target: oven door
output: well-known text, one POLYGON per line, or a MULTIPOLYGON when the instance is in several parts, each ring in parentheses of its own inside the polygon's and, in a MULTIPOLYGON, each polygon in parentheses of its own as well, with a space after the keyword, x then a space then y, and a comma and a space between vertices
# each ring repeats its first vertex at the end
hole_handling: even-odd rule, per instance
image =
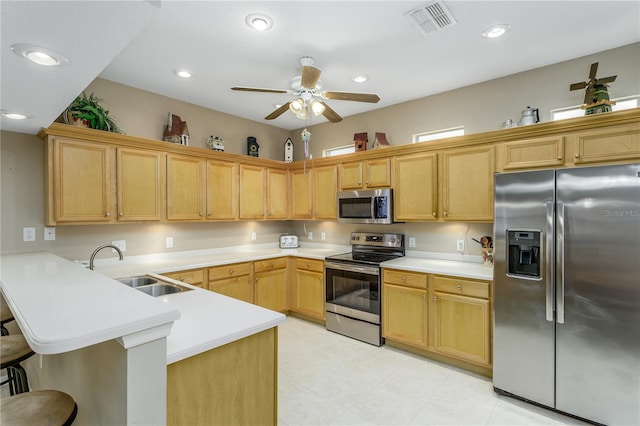
POLYGON ((325 265, 326 295, 326 311, 380 325, 381 301, 380 269, 376 266, 370 266, 333 262, 326 260, 325 265))

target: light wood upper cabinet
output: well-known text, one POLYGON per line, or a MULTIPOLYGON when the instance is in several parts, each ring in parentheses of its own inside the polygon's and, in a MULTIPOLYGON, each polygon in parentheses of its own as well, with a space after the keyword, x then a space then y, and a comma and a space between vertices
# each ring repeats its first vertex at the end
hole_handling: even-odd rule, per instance
POLYGON ((337 219, 337 166, 332 165, 314 168, 313 172, 314 178, 314 216, 316 219, 331 220, 337 219))
POLYGON ((288 215, 288 196, 287 171, 283 169, 277 169, 267 168, 267 194, 266 204, 267 208, 266 213, 266 218, 276 220, 287 219, 288 215))
POLYGON ((290 178, 289 182, 290 186, 290 199, 291 203, 290 210, 291 214, 290 219, 311 219, 313 216, 313 207, 312 203, 313 197, 312 176, 312 172, 311 168, 306 169, 291 170, 289 174, 290 178))
POLYGON ((364 161, 345 163, 340 164, 339 168, 340 172, 340 186, 341 190, 386 188, 391 186, 391 161, 388 157, 383 159, 375 159, 364 161))
POLYGON ((446 150, 440 154, 440 180, 442 199, 442 213, 444 220, 461 221, 476 221, 491 222, 493 217, 495 156, 494 146, 481 146, 483 147, 446 150))
POLYGON ((199 221, 205 219, 206 177, 206 160, 197 157, 185 156, 173 154, 167 154, 167 219, 181 221, 199 221))
POLYGON ((247 165, 240 165, 240 198, 239 203, 240 219, 262 219, 265 215, 265 210, 264 205, 266 194, 265 175, 266 171, 263 167, 247 165))
POLYGON ((163 217, 165 178, 165 154, 154 151, 131 149, 117 147, 117 193, 118 221, 160 221, 163 217))
POLYGON ((239 216, 238 211, 238 192, 239 186, 238 182, 239 178, 238 163, 220 162, 211 160, 207 160, 207 172, 206 199, 207 209, 206 214, 207 220, 237 220, 239 216))
POLYGON ((576 165, 627 160, 640 160, 640 122, 630 124, 608 127, 609 128, 591 130, 575 133, 571 138, 573 141, 573 161, 576 165))
POLYGON ((61 138, 55 138, 53 142, 52 151, 49 155, 49 169, 48 180, 53 189, 49 194, 47 218, 48 225, 54 225, 58 223, 104 223, 114 220, 114 207, 112 199, 112 177, 113 151, 108 145, 61 138))
POLYGON ((527 169, 551 167, 558 167, 564 165, 565 139, 564 135, 506 142, 498 145, 498 169, 505 171, 527 169))
POLYGON ((433 153, 402 156, 396 157, 394 161, 394 219, 398 221, 432 221, 437 219, 438 180, 437 165, 437 154, 433 153))

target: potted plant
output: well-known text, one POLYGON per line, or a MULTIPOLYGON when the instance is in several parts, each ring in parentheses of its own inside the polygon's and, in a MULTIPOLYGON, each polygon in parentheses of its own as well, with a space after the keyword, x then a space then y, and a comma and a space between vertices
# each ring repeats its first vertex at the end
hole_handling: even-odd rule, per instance
POLYGON ((109 115, 109 111, 99 104, 103 100, 98 98, 92 93, 88 97, 84 91, 68 106, 63 115, 65 123, 80 126, 117 133, 123 133, 118 127, 109 115))

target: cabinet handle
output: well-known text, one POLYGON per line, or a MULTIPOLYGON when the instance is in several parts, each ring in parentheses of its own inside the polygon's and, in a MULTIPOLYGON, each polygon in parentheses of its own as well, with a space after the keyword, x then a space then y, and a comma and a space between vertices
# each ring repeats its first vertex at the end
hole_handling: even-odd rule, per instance
POLYGON ((439 300, 438 299, 437 296, 434 296, 433 299, 435 301, 439 300))
POLYGON ((424 293, 422 296, 423 301, 424 300, 426 299, 426 295, 424 293))
POLYGON ((447 215, 447 212, 445 211, 444 210, 443 214, 446 218, 447 215))
POLYGON ((105 217, 109 217, 110 216, 110 212, 106 212, 105 215, 105 217))
POLYGON ((358 183, 359 186, 363 184, 362 183, 360 180, 358 183))
POLYGON ((432 212, 432 216, 435 217, 436 217, 436 212, 434 212, 436 211, 432 212))
POLYGON ((365 181, 365 184, 368 185, 369 185, 369 181, 365 181))
POLYGON ((208 216, 211 216, 212 214, 211 210, 210 212, 209 210, 207 213, 208 216))
POLYGON ((275 264, 273 262, 271 265, 271 268, 274 268, 275 264))
POLYGON ((575 156, 575 158, 580 158, 580 154, 578 153, 576 153, 575 156))
POLYGON ((461 285, 457 285, 457 289, 460 290, 462 290, 462 286, 461 285))
POLYGON ((121 216, 124 216, 124 214, 125 213, 121 212, 120 211, 119 216, 123 217, 121 216))
POLYGON ((184 282, 185 280, 185 278, 183 277, 179 279, 181 280, 179 281, 184 282))
POLYGON ((199 216, 202 217, 203 216, 203 212, 201 212, 203 211, 199 212, 199 216))
POLYGON ((229 274, 232 275, 233 275, 234 271, 233 270, 229 270, 229 274))
POLYGON ((403 283, 406 282, 406 277, 402 276, 404 277, 401 277, 401 279, 403 283))

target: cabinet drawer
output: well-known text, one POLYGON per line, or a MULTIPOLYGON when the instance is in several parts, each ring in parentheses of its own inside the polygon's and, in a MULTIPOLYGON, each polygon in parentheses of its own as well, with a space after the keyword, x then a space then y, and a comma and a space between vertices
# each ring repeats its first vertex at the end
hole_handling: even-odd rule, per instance
POLYGON ((303 258, 296 258, 296 269, 322 273, 324 272, 324 262, 322 261, 303 258))
POLYGON ((403 271, 395 270, 383 269, 383 279, 384 283, 394 284, 406 286, 423 289, 427 289, 427 275, 425 274, 415 273, 403 271))
POLYGON ((283 269, 287 267, 287 258, 282 258, 268 259, 254 262, 254 273, 283 269))
POLYGON ((163 275, 178 281, 184 282, 192 285, 201 286, 204 282, 204 269, 197 269, 195 270, 191 270, 168 273, 163 274, 163 275))
POLYGON ((248 275, 251 273, 251 263, 240 263, 238 264, 225 265, 211 268, 210 267, 208 271, 209 275, 209 282, 228 278, 237 276, 248 275))
POLYGON ((437 291, 463 295, 488 299, 490 295, 489 282, 477 281, 462 279, 434 276, 434 290, 437 291))

